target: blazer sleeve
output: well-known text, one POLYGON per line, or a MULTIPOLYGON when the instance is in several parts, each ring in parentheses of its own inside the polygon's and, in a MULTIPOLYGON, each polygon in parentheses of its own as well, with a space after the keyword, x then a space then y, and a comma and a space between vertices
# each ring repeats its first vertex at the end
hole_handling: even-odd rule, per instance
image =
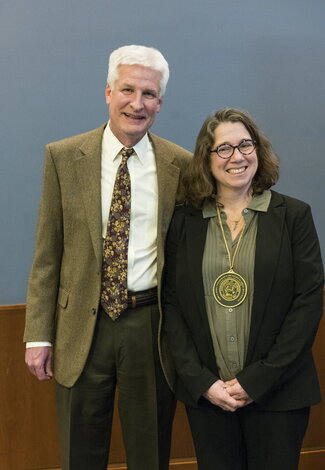
POLYGON ((47 144, 45 154, 44 172, 43 181, 43 188, 38 220, 36 239, 36 246, 28 284, 26 318, 24 341, 54 341, 55 315, 58 292, 63 243, 62 207, 60 186, 57 171, 51 154, 50 145, 47 144))
POLYGON ((173 217, 167 237, 166 254, 166 260, 162 296, 162 303, 164 315, 164 320, 163 327, 166 334, 170 350, 174 363, 177 375, 176 386, 176 396, 182 401, 190 405, 195 406, 202 395, 218 378, 215 374, 210 371, 201 361, 194 341, 191 329, 187 321, 186 312, 179 302, 179 293, 185 289, 188 280, 184 281, 179 279, 180 264, 183 262, 179 255, 183 248, 185 243, 184 223, 184 216, 185 208, 177 208, 173 217))
MULTIPOLYGON (((261 403, 274 391, 284 386, 300 369, 311 367, 311 349, 322 314, 324 279, 319 243, 310 208, 307 204, 300 202, 293 203, 292 199, 287 202, 285 228, 282 241, 286 240, 287 251, 291 251, 290 255, 286 256, 285 260, 291 259, 291 265, 290 270, 293 274, 293 280, 288 281, 288 292, 293 284, 293 293, 288 302, 289 308, 282 313, 283 319, 280 328, 274 332, 275 336, 273 344, 264 357, 248 365, 237 375, 237 379, 245 390, 256 402, 261 403)), ((273 290, 268 301, 268 315, 275 314, 274 309, 281 308, 280 295, 273 290)), ((289 268, 280 260, 278 269, 285 270, 289 268)), ((309 387, 308 383, 302 386, 309 387)))

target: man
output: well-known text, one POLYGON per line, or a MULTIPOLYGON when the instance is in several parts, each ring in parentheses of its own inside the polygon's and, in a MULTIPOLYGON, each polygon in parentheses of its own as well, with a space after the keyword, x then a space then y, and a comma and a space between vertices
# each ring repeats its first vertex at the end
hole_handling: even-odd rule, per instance
POLYGON ((164 260, 163 248, 166 234, 175 204, 180 200, 181 175, 191 156, 189 152, 170 142, 148 133, 160 109, 169 75, 168 65, 160 51, 142 46, 125 46, 111 53, 105 94, 110 116, 109 124, 87 133, 47 145, 46 150, 43 192, 40 210, 35 254, 29 281, 25 333, 27 367, 40 381, 52 378, 52 354, 54 359, 62 466, 63 470, 103 470, 107 468, 115 390, 119 389, 119 411, 129 470, 168 470, 171 427, 175 403, 163 373, 168 374, 168 361, 166 356, 164 338, 160 338, 161 312, 159 307, 161 278, 164 260))

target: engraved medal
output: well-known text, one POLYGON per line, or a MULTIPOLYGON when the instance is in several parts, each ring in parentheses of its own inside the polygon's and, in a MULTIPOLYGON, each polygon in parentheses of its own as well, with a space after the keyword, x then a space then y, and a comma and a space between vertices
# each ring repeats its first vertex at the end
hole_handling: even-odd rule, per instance
POLYGON ((220 275, 215 281, 213 287, 213 294, 216 301, 221 305, 225 307, 236 307, 242 303, 245 299, 247 294, 247 286, 246 282, 243 277, 236 273, 232 269, 227 272, 220 275))
POLYGON ((245 223, 241 233, 233 257, 231 258, 230 252, 227 244, 221 219, 219 207, 217 206, 218 219, 229 259, 230 270, 218 276, 213 285, 213 294, 216 301, 221 305, 225 307, 236 307, 244 301, 247 295, 247 284, 244 278, 233 270, 233 267, 236 255, 240 245, 245 228, 245 223))

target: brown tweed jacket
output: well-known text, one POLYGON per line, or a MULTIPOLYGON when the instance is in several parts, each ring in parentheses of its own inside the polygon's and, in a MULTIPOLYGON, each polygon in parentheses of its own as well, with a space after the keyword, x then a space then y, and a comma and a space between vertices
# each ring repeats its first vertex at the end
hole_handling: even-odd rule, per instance
MULTIPOLYGON (((63 385, 72 386, 78 378, 84 367, 92 341, 99 305, 101 285, 102 241, 101 226, 101 149, 102 137, 105 125, 96 130, 46 145, 43 189, 37 230, 36 247, 28 285, 27 306, 24 341, 51 341, 54 345, 54 370, 56 380, 63 385)), ((190 152, 162 138, 149 134, 156 157, 159 200, 158 204, 157 265, 159 300, 164 257, 164 247, 166 235, 175 205, 181 199, 180 176, 191 157, 190 152)), ((158 332, 161 358, 166 377, 169 377, 169 362, 166 356, 164 339, 160 327, 158 332)))

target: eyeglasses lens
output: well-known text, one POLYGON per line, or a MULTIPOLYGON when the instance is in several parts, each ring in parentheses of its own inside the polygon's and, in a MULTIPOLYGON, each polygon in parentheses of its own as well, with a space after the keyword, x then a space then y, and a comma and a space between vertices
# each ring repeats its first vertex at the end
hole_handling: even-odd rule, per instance
POLYGON ((244 141, 237 146, 233 146, 225 144, 218 147, 217 152, 220 157, 225 159, 230 158, 233 154, 236 148, 238 148, 239 152, 244 155, 248 155, 254 151, 255 145, 253 141, 244 141))

